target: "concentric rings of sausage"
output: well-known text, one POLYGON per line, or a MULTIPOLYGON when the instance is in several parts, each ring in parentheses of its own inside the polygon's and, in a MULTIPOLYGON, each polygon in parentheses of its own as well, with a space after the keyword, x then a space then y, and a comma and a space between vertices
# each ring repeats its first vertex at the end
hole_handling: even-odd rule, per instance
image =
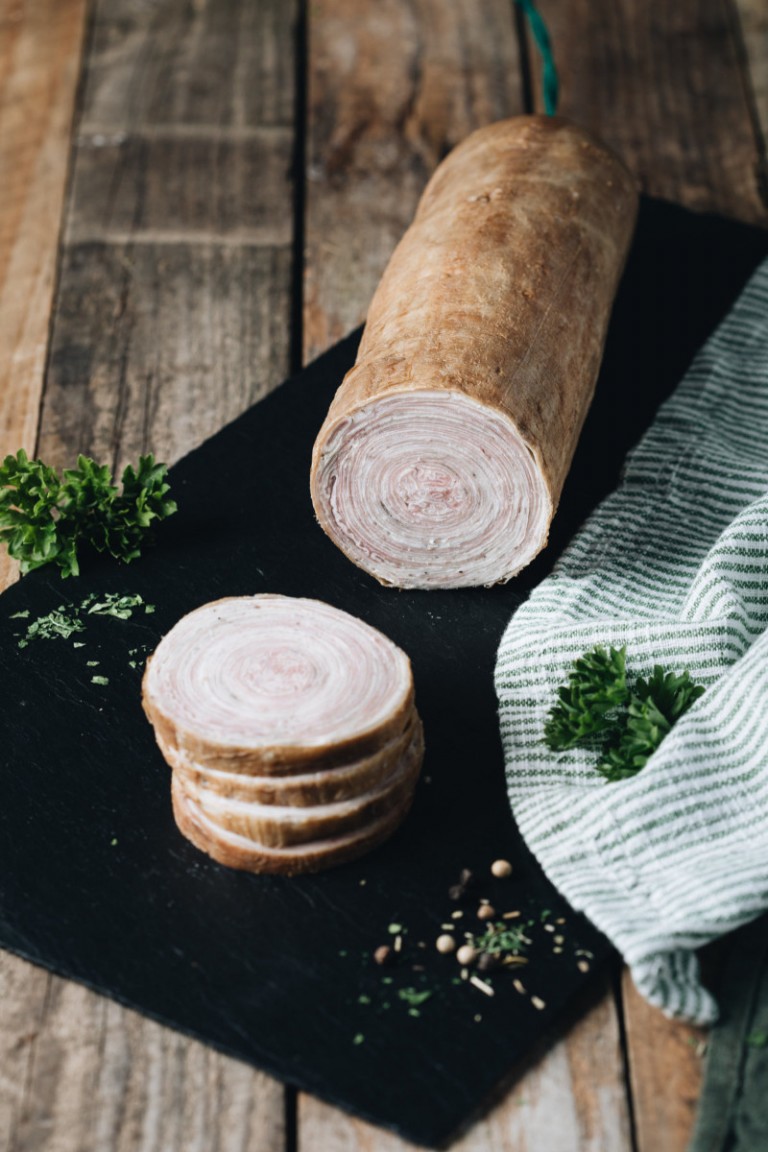
POLYGON ((403 733, 413 714, 414 694, 410 663, 405 653, 380 632, 351 615, 320 601, 267 594, 218 600, 194 610, 176 624, 149 659, 143 682, 143 707, 163 744, 187 755, 197 765, 252 775, 289 775, 335 767, 378 752, 384 744, 403 733))

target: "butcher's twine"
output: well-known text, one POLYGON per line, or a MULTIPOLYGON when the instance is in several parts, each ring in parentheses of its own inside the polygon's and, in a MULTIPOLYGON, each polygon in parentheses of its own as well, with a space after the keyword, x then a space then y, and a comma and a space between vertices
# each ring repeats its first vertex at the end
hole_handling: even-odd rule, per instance
POLYGON ((550 37, 544 20, 532 0, 514 0, 527 19, 541 59, 542 67, 542 85, 545 114, 554 115, 557 109, 559 90, 559 80, 554 60, 550 37))
POLYGON ((704 1024, 717 1018, 717 1005, 700 983, 696 949, 768 910, 768 277, 768 261, 755 274, 732 311, 702 349, 684 379, 629 458, 621 485, 591 516, 554 569, 512 618, 498 652, 496 680, 510 801, 521 832, 553 883, 613 941, 630 965, 638 991, 667 1014, 704 1024), (595 755, 582 750, 553 754, 542 742, 544 722, 572 661, 596 644, 626 646, 628 670, 647 675, 657 663, 706 685, 706 692, 678 722, 636 777, 609 784, 593 769, 595 755))

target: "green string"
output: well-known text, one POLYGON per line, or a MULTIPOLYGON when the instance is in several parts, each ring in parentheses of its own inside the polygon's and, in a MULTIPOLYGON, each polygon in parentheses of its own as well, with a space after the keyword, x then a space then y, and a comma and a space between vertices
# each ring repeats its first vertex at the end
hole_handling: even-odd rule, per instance
POLYGON ((542 60, 542 83, 545 113, 549 115, 555 115, 557 107, 559 88, 558 76, 553 56, 551 42, 547 27, 542 17, 535 6, 532 0, 514 0, 527 17, 531 32, 542 60))

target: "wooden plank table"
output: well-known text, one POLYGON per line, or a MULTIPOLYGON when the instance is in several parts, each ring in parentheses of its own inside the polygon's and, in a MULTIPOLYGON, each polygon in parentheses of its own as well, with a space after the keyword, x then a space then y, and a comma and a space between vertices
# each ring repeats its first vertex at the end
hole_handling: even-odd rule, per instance
MULTIPOLYGON (((0 0, 0 452, 25 448, 62 467, 81 451, 120 467, 144 451, 174 461, 363 319, 368 299, 433 167, 470 130, 495 119, 539 107, 537 57, 510 0, 98 0, 0 0)), ((192 1152, 291 1152, 298 1147, 333 1152, 406 1152, 404 1143, 64 980, 0 952, 0 1145, 8 1152, 192 1152)), ((561 111, 595 130, 626 159, 645 191, 689 206, 768 226, 764 132, 768 122, 768 10, 755 0, 541 0, 562 77, 561 111)), ((700 1082, 701 1032, 666 1020, 640 1000, 625 975, 616 972, 580 1019, 564 1022, 561 1036, 488 1116, 454 1145, 463 1152, 498 1149, 556 1152, 682 1152, 689 1136, 700 1082)), ((3 559, 2 582, 15 579, 14 566, 3 559)))

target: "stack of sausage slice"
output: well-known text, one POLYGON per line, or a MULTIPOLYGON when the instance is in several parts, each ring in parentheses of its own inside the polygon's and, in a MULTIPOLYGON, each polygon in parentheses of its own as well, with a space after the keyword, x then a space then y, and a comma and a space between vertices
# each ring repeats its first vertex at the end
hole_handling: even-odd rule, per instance
POLYGON ((225 865, 254 871, 293 874, 318 870, 359 856, 391 835, 408 812, 423 756, 423 731, 415 706, 409 658, 385 636, 362 621, 320 601, 273 595, 221 599, 193 611, 174 626, 149 660, 143 682, 143 703, 162 753, 172 768, 173 815, 181 831, 198 847, 225 865))

